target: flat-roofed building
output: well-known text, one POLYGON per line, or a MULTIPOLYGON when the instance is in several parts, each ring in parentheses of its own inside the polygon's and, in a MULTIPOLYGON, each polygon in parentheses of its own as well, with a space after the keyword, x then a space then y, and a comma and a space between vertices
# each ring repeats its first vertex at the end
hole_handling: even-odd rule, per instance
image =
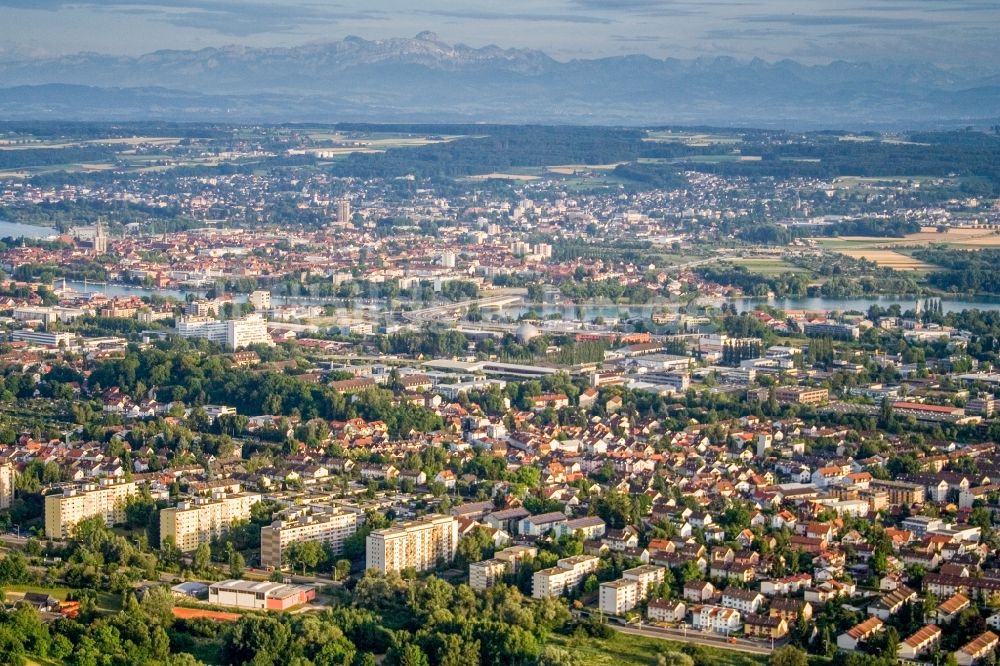
POLYGON ((451 562, 454 558, 458 542, 458 522, 455 517, 432 514, 412 521, 403 522, 388 528, 372 532, 366 539, 366 569, 376 569, 382 573, 412 569, 418 571, 425 571, 436 567, 439 562, 451 562))
POLYGON ((61 494, 45 496, 45 533, 47 538, 60 539, 69 537, 74 526, 82 520, 99 516, 109 526, 125 522, 125 508, 128 497, 138 492, 136 484, 131 481, 103 479, 96 484, 84 484, 65 488, 61 494))
POLYGON ((829 389, 794 386, 780 386, 775 389, 775 398, 779 403, 786 404, 797 404, 810 405, 819 404, 827 401, 829 397, 829 389))
POLYGON ((14 479, 15 475, 13 463, 0 463, 0 509, 9 509, 14 500, 14 479))
POLYGON ((278 513, 272 523, 261 528, 261 564, 266 567, 282 568, 286 549, 293 543, 312 541, 318 542, 327 547, 333 554, 342 554, 347 538, 356 533, 364 515, 359 511, 350 511, 337 507, 308 505, 291 507, 278 513))
POLYGON ((925 489, 923 485, 909 482, 894 480, 885 480, 873 479, 870 483, 870 488, 885 491, 888 495, 888 500, 890 505, 903 505, 922 504, 925 500, 925 489))
POLYGON ((617 580, 600 583, 599 594, 599 607, 601 612, 610 615, 619 615, 635 608, 639 601, 639 585, 637 581, 622 578, 617 580))
POLYGON ((567 590, 575 587, 588 575, 596 571, 600 561, 598 557, 586 555, 578 555, 558 560, 556 566, 535 572, 533 576, 533 582, 532 596, 537 599, 560 596, 567 590))
POLYGON ((208 591, 208 602, 212 604, 252 610, 268 610, 283 611, 309 602, 315 599, 316 591, 314 587, 270 582, 262 582, 230 579, 210 584, 208 591))
POLYGON ((484 590, 490 588, 507 575, 516 572, 525 559, 535 557, 537 553, 537 548, 530 546, 511 546, 494 554, 494 558, 470 564, 469 569, 469 585, 476 590, 484 590))
POLYGON ((235 521, 250 519, 252 506, 262 499, 259 493, 218 493, 210 498, 198 498, 180 503, 176 506, 160 510, 160 542, 162 546, 168 538, 173 538, 175 546, 184 552, 194 551, 201 543, 207 543, 225 534, 235 521))

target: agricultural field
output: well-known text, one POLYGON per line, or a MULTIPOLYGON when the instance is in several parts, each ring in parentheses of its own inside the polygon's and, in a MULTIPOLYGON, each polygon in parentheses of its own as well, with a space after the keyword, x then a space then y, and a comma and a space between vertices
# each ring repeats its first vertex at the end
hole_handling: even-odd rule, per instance
POLYGON ((933 227, 925 227, 917 233, 905 235, 899 238, 878 238, 866 236, 838 236, 834 238, 821 238, 815 239, 818 245, 829 250, 886 249, 934 245, 946 245, 963 249, 973 249, 987 247, 1000 247, 1000 230, 968 227, 950 228, 945 231, 938 231, 933 227))
POLYGON ((714 145, 734 145, 742 143, 743 139, 737 135, 661 130, 663 131, 649 131, 643 140, 648 142, 679 143, 694 147, 702 147, 714 145))
POLYGON ((733 264, 744 267, 751 272, 763 275, 780 275, 784 273, 810 273, 805 269, 794 265, 786 261, 780 257, 745 257, 741 258, 733 258, 730 260, 733 264))
POLYGON ((861 248, 844 248, 836 251, 840 254, 856 259, 864 259, 874 262, 879 266, 901 271, 932 271, 935 267, 906 254, 892 250, 861 248))

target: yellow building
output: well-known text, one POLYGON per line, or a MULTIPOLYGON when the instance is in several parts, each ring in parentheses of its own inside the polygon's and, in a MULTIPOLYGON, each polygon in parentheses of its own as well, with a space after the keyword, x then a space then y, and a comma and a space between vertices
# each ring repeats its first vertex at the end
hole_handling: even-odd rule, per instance
POLYGON ((199 544, 208 542, 223 535, 236 520, 249 520, 251 513, 251 507, 262 499, 259 493, 235 493, 233 494, 217 494, 210 498, 200 498, 179 503, 176 507, 164 508, 160 513, 160 541, 161 547, 169 537, 173 538, 176 546, 182 551, 186 552, 195 550, 199 544))
POLYGON ((388 528, 372 532, 366 539, 366 569, 376 569, 382 573, 412 569, 419 572, 434 568, 439 562, 449 562, 454 559, 458 542, 458 522, 454 517, 433 514, 414 520, 401 523, 388 528))
POLYGON ((105 479, 96 484, 84 484, 64 489, 61 494, 50 495, 45 498, 45 533, 47 538, 60 539, 69 537, 74 526, 82 520, 94 517, 101 517, 108 526, 125 522, 125 509, 127 498, 138 491, 135 482, 110 479, 105 479))

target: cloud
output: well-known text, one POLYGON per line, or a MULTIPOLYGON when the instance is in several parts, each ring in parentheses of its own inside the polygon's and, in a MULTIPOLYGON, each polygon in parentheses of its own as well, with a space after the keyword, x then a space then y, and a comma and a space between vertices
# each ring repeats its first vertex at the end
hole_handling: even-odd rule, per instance
POLYGON ((563 14, 511 13, 477 10, 421 9, 413 13, 449 18, 495 21, 530 21, 596 24, 612 24, 612 20, 604 18, 583 15, 563 14))
POLYGON ((340 5, 264 2, 257 0, 234 2, 223 0, 0 0, 0 7, 58 12, 65 9, 85 9, 98 12, 147 16, 178 27, 209 30, 222 35, 244 37, 255 34, 291 32, 307 24, 331 24, 346 20, 376 20, 382 18, 382 12, 375 10, 343 11, 340 5))
POLYGON ((900 18, 866 15, 819 15, 797 14, 769 14, 744 16, 741 20, 754 23, 784 24, 802 27, 864 27, 897 30, 921 29, 929 27, 932 23, 926 20, 915 18, 900 18))

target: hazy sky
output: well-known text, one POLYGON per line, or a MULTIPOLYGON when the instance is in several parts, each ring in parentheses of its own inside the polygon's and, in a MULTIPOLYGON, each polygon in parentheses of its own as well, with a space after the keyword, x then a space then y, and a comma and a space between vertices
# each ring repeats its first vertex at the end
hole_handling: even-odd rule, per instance
POLYGON ((0 55, 10 57, 72 53, 84 51, 134 55, 164 48, 186 49, 233 44, 260 46, 290 46, 357 35, 369 39, 409 36, 430 29, 447 42, 542 49, 560 60, 638 52, 660 57, 735 56, 825 62, 833 59, 923 61, 946 65, 982 65, 994 69, 1000 58, 1000 0, 497 0, 493 2, 448 0, 339 0, 334 2, 271 0, 0 0, 0 55))

